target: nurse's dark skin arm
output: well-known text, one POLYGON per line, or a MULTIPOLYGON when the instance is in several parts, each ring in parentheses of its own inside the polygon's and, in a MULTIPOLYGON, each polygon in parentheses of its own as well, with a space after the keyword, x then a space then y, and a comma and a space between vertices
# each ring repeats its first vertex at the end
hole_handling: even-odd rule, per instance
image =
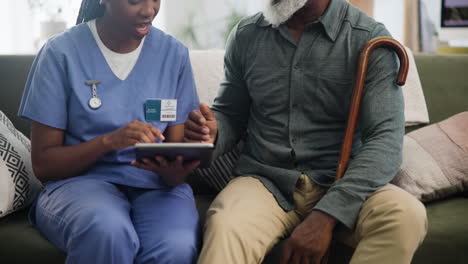
POLYGON ((108 152, 122 149, 133 145, 139 142, 152 143, 157 139, 164 140, 165 138, 159 130, 145 123, 138 121, 133 121, 125 126, 114 131, 97 137, 81 144, 70 146, 63 146, 64 135, 64 131, 33 121, 32 122, 31 140, 32 146, 32 163, 34 172, 37 178, 44 182, 52 180, 58 180, 78 176, 96 162, 101 157, 108 152))
MULTIPOLYGON (((132 165, 136 166, 140 168, 155 172, 160 176, 167 185, 171 186, 175 186, 184 183, 186 178, 194 168, 200 165, 200 161, 184 162, 183 158, 180 154, 176 159, 177 160, 171 162, 166 160, 163 156, 156 156, 153 160, 149 159, 145 159, 141 162, 136 161, 132 161, 132 165)), ((167 127, 163 135, 166 137, 166 142, 182 142, 184 138, 184 124, 167 127)))

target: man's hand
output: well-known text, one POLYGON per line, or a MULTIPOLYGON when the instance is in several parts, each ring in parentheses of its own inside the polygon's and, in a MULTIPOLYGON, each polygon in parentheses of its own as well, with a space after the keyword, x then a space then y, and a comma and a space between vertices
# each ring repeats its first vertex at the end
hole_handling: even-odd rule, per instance
POLYGON ((205 104, 200 104, 200 110, 195 110, 190 113, 184 127, 184 141, 190 142, 214 143, 217 135, 217 121, 215 116, 211 109, 205 104))
POLYGON ((333 230, 336 224, 336 219, 320 211, 313 211, 301 224, 296 227, 290 237, 287 241, 280 260, 279 264, 319 264, 329 248, 332 237, 333 230))

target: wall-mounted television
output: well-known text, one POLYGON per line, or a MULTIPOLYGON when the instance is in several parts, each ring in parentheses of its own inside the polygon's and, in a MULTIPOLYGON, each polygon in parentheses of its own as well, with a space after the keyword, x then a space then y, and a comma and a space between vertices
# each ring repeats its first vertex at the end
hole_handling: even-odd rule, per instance
POLYGON ((443 27, 468 27, 468 0, 442 0, 442 4, 441 25, 443 27))

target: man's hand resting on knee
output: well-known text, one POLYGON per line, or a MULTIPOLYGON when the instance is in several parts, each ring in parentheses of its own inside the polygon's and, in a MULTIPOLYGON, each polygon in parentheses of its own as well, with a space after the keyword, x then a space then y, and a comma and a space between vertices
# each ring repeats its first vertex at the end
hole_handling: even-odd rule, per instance
POLYGON ((279 264, 320 264, 329 247, 332 237, 333 230, 336 224, 336 219, 320 211, 313 211, 301 224, 296 227, 287 241, 285 246, 279 264))

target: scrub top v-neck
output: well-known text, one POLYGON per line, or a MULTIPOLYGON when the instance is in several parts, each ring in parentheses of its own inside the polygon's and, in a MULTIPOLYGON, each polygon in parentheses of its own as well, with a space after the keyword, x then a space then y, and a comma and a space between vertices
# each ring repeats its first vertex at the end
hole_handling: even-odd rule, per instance
MULTIPOLYGON (((80 144, 100 135, 111 132, 135 120, 149 123, 163 132, 167 127, 184 123, 190 111, 197 109, 199 103, 187 48, 172 37, 153 27, 147 35, 135 66, 124 80, 118 78, 107 63, 87 24, 80 24, 49 40, 40 51, 33 64, 26 86, 19 112, 20 116, 64 131, 64 145, 68 146, 80 144), (170 122, 146 121, 144 107, 147 99, 177 99, 177 111, 176 120, 170 122), (85 82, 98 79, 100 83, 96 86, 97 95, 102 101, 102 105, 97 109, 91 108, 88 103, 93 94, 92 87, 85 82)), ((134 147, 129 147, 125 149, 108 153, 100 159, 80 177, 98 178, 114 183, 143 188, 157 188, 165 185, 155 173, 135 167, 129 164, 135 158, 134 147)))

